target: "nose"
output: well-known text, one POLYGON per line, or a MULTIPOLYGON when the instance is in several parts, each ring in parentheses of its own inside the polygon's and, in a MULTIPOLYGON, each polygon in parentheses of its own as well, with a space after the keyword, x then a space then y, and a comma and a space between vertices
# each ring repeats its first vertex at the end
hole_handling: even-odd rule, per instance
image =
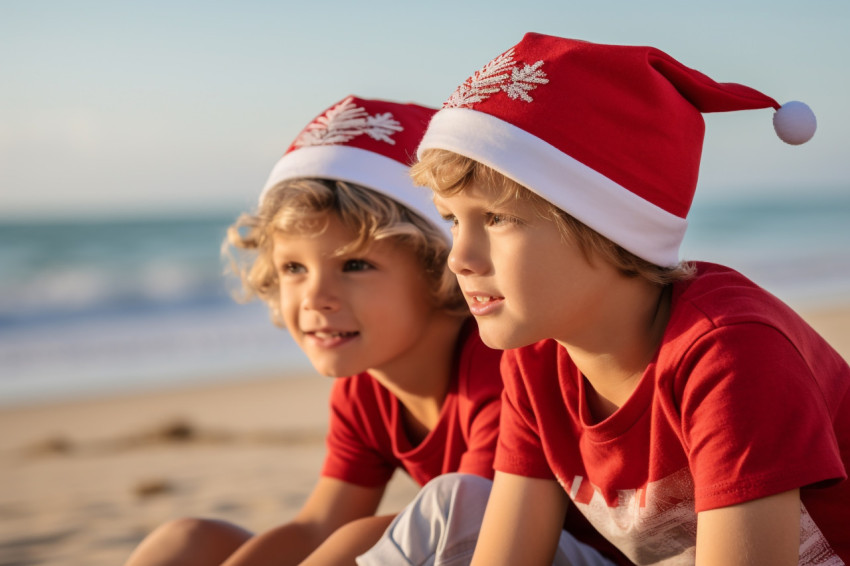
POLYGON ((447 260, 449 269, 457 275, 485 275, 489 268, 489 245, 484 235, 470 232, 459 227, 454 234, 452 247, 447 260))
POLYGON ((317 274, 306 283, 302 297, 301 304, 302 309, 327 312, 332 312, 338 310, 340 306, 340 301, 338 293, 331 277, 323 276, 317 274))

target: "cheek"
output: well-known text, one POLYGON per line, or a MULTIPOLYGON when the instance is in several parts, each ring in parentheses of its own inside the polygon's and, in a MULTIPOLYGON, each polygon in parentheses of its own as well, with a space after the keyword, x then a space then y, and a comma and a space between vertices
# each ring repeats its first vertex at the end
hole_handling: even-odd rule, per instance
POLYGON ((291 287, 281 287, 279 291, 278 297, 281 313, 288 327, 293 320, 297 320, 298 311, 300 310, 300 302, 296 293, 291 287))
POLYGON ((394 320, 397 325, 407 327, 411 326, 415 327, 421 325, 422 321, 433 309, 430 291, 425 285, 418 281, 413 281, 409 280, 400 281, 388 286, 380 292, 371 292, 370 299, 375 306, 376 311, 381 310, 380 316, 386 317, 386 320, 394 320))
POLYGON ((516 250, 513 258, 504 264, 504 268, 508 281, 505 292, 511 293, 528 307, 537 307, 547 310, 566 295, 573 278, 573 272, 563 250, 556 246, 543 245, 516 250))
POLYGON ((516 245, 508 247, 503 247, 498 254, 494 254, 494 268, 502 273, 502 277, 507 279, 514 286, 519 286, 521 290, 538 285, 540 276, 549 272, 548 266, 552 258, 538 247, 523 245, 516 245))

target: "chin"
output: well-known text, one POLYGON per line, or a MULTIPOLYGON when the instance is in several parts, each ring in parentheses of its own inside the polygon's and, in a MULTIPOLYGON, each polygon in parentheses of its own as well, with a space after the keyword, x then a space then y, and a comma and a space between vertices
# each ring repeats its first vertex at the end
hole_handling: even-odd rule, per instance
POLYGON ((502 350, 507 350, 527 346, 535 341, 524 341, 515 336, 507 335, 499 332, 489 331, 481 324, 479 327, 480 336, 485 345, 493 349, 502 350))
POLYGON ((316 372, 325 377, 332 378, 336 378, 347 377, 358 372, 346 372, 347 368, 332 364, 319 364, 311 362, 312 366, 316 372))

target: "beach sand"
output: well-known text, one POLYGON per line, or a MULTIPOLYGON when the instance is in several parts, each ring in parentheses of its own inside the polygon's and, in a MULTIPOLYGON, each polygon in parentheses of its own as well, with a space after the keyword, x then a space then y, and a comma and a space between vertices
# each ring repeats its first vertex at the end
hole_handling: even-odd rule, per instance
MULTIPOLYGON (((328 397, 332 379, 311 375, 298 377, 258 376, 205 386, 48 404, 0 408, 0 566, 47 565, 114 566, 122 564, 136 544, 153 528, 168 519, 187 515, 223 518, 255 530, 264 530, 291 518, 305 499, 315 481, 323 459, 328 397)), ((809 312, 805 317, 846 359, 850 359, 850 308, 835 308, 809 312)), ((382 504, 381 512, 398 511, 416 493, 416 486, 405 474, 396 473, 382 504)))

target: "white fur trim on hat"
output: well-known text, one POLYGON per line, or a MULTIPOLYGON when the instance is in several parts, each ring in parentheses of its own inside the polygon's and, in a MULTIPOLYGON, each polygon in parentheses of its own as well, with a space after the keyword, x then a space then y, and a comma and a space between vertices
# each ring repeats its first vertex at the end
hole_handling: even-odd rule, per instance
POLYGON ((539 138, 509 123, 485 113, 463 108, 446 108, 435 114, 417 151, 419 156, 427 149, 444 149, 472 158, 521 184, 627 250, 659 266, 668 267, 679 263, 679 250, 687 225, 687 220, 672 214, 642 198, 539 138))
POLYGON ((319 145, 303 147, 285 154, 274 166, 260 196, 260 203, 271 188, 282 181, 298 178, 320 178, 350 182, 376 191, 394 199, 422 216, 437 226, 450 242, 450 227, 438 214, 433 203, 431 191, 414 185, 409 175, 409 168, 398 161, 370 151, 343 145, 319 145))

